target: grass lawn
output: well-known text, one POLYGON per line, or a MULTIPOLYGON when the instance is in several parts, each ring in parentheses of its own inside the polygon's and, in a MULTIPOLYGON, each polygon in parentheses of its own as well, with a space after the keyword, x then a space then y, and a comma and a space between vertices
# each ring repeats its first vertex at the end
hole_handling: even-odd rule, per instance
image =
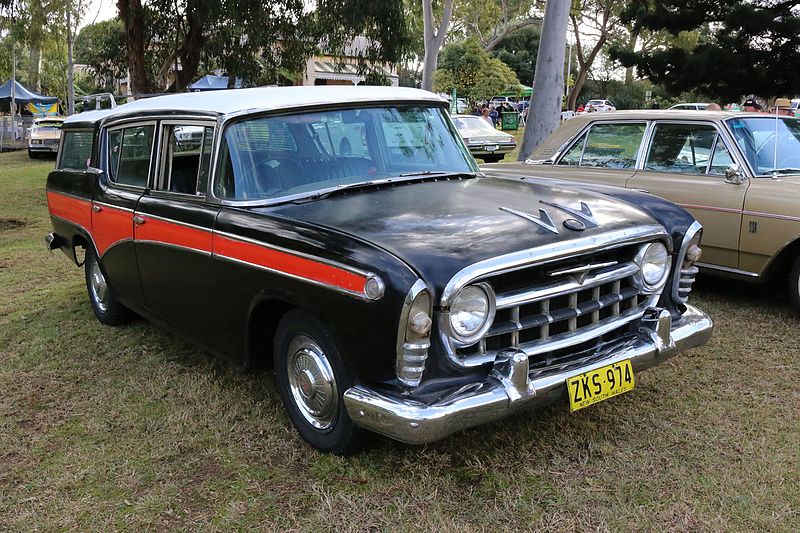
POLYGON ((428 531, 527 530, 564 531, 800 531, 800 323, 783 293, 702 278, 691 300, 714 317, 718 326, 711 344, 636 376, 636 390, 571 415, 564 406, 555 406, 470 430, 433 445, 412 448, 375 435, 368 438, 364 452, 349 458, 321 455, 303 443, 284 414, 271 375, 238 375, 213 362, 204 353, 142 320, 121 328, 102 327, 91 314, 81 272, 60 253, 46 253, 42 239, 50 229, 44 193, 45 176, 53 161, 31 162, 22 152, 0 155, 0 531, 224 531, 237 530, 386 531, 419 529, 428 531))

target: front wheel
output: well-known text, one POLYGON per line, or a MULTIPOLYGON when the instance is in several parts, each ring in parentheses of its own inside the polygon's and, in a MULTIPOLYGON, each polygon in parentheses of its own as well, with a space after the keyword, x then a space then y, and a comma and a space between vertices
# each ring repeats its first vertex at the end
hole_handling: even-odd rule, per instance
POLYGON ((800 311, 800 255, 798 255, 795 260, 791 268, 788 282, 789 284, 789 291, 791 302, 796 310, 800 311))
POLYGON ((115 326, 129 322, 132 316, 131 312, 118 301, 112 289, 109 285, 93 248, 88 246, 85 258, 85 274, 87 289, 91 305, 95 315, 102 324, 115 326))
POLYGON ((343 394, 352 382, 333 340, 322 323, 309 313, 296 310, 286 314, 278 325, 274 342, 274 367, 280 396, 293 424, 303 438, 312 446, 321 451, 337 454, 349 454, 356 448, 357 430, 344 407, 343 394))
POLYGON ((39 157, 39 153, 35 151, 33 151, 29 149, 28 152, 29 158, 32 159, 38 159, 39 157))

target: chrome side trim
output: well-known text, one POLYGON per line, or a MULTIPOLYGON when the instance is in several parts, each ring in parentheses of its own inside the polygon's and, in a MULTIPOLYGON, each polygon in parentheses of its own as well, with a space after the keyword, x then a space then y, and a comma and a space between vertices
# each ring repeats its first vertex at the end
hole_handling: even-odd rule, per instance
POLYGON ((715 270, 736 275, 750 277, 755 278, 759 278, 762 276, 758 273, 757 273, 719 265, 715 265, 701 262, 697 262, 696 264, 699 268, 704 269, 711 270, 715 270))
POLYGON ((116 210, 132 213, 136 212, 133 209, 103 202, 97 201, 92 201, 92 204, 116 210))
POLYGON ((423 444, 441 439, 455 432, 529 409, 564 400, 567 379, 621 361, 630 360, 635 373, 661 363, 685 350, 705 344, 709 340, 713 330, 713 323, 709 316, 689 305, 680 320, 673 322, 668 312, 659 309, 651 308, 654 319, 646 322, 631 342, 613 347, 589 361, 555 371, 538 373, 532 376, 525 371, 527 364, 517 352, 499 360, 486 379, 459 387, 439 400, 429 404, 391 393, 356 385, 344 392, 346 410, 356 425, 409 444, 423 444))
POLYGON ((143 217, 177 225, 201 231, 208 233, 212 233, 212 228, 199 226, 182 221, 174 219, 151 214, 146 211, 142 210, 137 210, 136 214, 143 217))
POLYGON ((363 270, 331 260, 312 255, 302 252, 275 245, 254 239, 225 232, 214 230, 214 235, 219 235, 231 239, 256 245, 284 253, 318 262, 368 278, 377 275, 372 272, 363 270))
POLYGON ((459 271, 448 283, 442 293, 440 304, 444 307, 448 307, 453 296, 466 285, 478 279, 491 275, 495 275, 555 261, 564 258, 578 256, 600 248, 606 250, 668 236, 662 225, 648 225, 634 228, 618 230, 561 242, 556 244, 549 244, 488 259, 468 266, 459 271))
POLYGON ((335 291, 344 294, 358 298, 365 301, 376 301, 370 299, 363 293, 350 290, 293 274, 254 263, 222 255, 216 253, 212 253, 212 257, 222 260, 250 267, 262 270, 321 287, 335 291))
POLYGON ((200 254, 207 257, 211 257, 212 253, 209 251, 186 246, 169 243, 161 241, 142 239, 134 239, 134 244, 147 244, 159 246, 179 250, 192 252, 200 254))

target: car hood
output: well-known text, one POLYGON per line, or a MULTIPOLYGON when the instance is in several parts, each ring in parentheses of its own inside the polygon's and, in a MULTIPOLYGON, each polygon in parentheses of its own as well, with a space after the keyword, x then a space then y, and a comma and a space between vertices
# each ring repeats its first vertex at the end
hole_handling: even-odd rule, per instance
POLYGON ((515 177, 511 178, 486 177, 409 182, 388 186, 359 189, 300 204, 288 204, 255 210, 326 227, 371 243, 393 254, 408 264, 437 292, 462 268, 486 259, 536 247, 589 238, 602 242, 604 233, 644 226, 661 227, 654 219, 631 204, 604 195, 553 183, 548 180, 515 177), (554 204, 579 211, 584 202, 598 225, 579 232, 565 227, 564 220, 578 218, 554 204), (558 233, 544 228, 512 211, 539 217, 541 209, 547 213, 558 233))

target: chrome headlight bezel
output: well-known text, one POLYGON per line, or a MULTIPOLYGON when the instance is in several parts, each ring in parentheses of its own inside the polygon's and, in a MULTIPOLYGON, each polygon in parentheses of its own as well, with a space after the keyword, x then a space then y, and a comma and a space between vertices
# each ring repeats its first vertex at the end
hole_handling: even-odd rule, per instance
POLYGON ((496 296, 491 286, 487 283, 483 282, 479 282, 464 286, 452 297, 450 306, 444 317, 444 323, 448 331, 447 332, 453 344, 457 347, 465 347, 470 346, 482 339, 491 327, 494 321, 496 313, 496 296), (476 328, 470 335, 464 335, 457 333, 452 323, 454 305, 458 302, 459 297, 465 290, 477 289, 483 292, 487 302, 487 312, 479 328, 476 328))
POLYGON ((634 280, 638 288, 645 294, 657 294, 663 289, 669 277, 671 263, 672 259, 666 246, 660 241, 645 243, 640 247, 634 258, 634 262, 639 268, 634 280), (661 258, 661 272, 659 277, 654 281, 646 279, 645 270, 646 266, 656 264, 652 259, 654 255, 661 258))

